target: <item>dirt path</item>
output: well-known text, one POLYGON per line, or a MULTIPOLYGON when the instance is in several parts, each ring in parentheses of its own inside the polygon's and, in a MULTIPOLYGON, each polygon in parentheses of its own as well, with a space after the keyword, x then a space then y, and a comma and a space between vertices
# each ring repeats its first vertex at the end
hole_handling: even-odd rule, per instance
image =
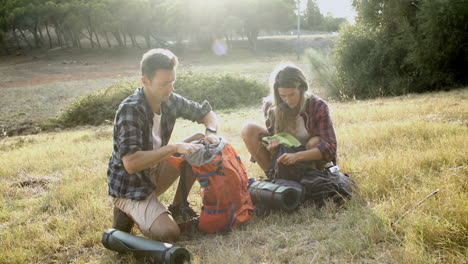
POLYGON ((44 84, 54 82, 76 80, 83 80, 129 76, 134 74, 138 69, 138 62, 133 55, 134 51, 118 50, 103 50, 98 51, 92 50, 54 50, 45 52, 41 54, 34 53, 4 56, 0 57, 0 88, 20 87, 24 86, 44 84))

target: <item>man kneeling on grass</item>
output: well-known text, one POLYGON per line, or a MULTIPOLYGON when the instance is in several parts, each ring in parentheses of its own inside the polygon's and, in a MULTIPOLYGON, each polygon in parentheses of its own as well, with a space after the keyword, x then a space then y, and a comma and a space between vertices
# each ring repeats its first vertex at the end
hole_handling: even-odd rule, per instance
POLYGON ((143 87, 137 88, 135 93, 126 98, 120 105, 115 115, 113 134, 113 151, 110 158, 107 173, 109 194, 114 205, 114 216, 113 227, 129 233, 135 222, 145 236, 164 241, 176 241, 180 234, 180 230, 175 220, 179 215, 186 218, 198 216, 189 206, 182 194, 187 194, 195 181, 195 177, 188 177, 178 182, 186 184, 179 184, 172 204, 167 208, 157 198, 170 187, 179 176, 179 172, 168 164, 164 159, 176 153, 183 154, 189 154, 199 149, 202 145, 189 143, 195 140, 205 137, 204 142, 208 144, 218 143, 220 139, 216 136, 217 126, 217 117, 206 100, 201 104, 189 100, 173 92, 176 75, 177 58, 170 50, 158 49, 153 49, 144 54, 140 63, 143 87), (168 144, 176 121, 180 117, 206 125, 206 134, 198 133, 188 137, 182 142, 168 144))

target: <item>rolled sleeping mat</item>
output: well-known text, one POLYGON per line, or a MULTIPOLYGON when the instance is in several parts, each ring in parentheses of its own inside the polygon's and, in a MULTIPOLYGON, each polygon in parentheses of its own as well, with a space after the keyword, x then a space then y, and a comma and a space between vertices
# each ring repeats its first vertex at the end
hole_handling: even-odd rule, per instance
POLYGON ((289 187, 280 185, 274 183, 263 181, 253 181, 249 186, 248 190, 252 200, 253 204, 261 204, 270 208, 275 209, 282 209, 288 211, 294 210, 300 204, 301 198, 301 193, 293 187, 289 187))
POLYGON ((185 248, 176 246, 169 244, 137 236, 111 228, 104 232, 102 238, 102 244, 108 249, 122 253, 132 253, 135 257, 144 258, 159 263, 173 264, 186 263, 190 263, 191 257, 190 251, 185 248))

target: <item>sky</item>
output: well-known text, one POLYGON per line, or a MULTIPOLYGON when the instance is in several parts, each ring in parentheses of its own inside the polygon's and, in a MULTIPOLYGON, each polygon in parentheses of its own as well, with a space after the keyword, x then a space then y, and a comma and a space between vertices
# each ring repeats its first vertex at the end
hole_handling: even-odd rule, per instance
MULTIPOLYGON (((356 13, 351 4, 351 0, 316 0, 318 6, 321 12, 324 16, 329 12, 331 13, 333 17, 345 17, 349 22, 353 23, 356 13)), ((307 0, 300 0, 301 2, 301 8, 306 8, 307 0)))

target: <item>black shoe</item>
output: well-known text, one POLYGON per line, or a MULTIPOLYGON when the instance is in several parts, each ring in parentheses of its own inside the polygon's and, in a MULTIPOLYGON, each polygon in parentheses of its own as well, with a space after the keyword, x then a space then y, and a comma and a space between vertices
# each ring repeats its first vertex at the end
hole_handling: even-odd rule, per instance
POLYGON ((169 205, 168 209, 171 213, 172 217, 174 218, 176 222, 185 222, 195 218, 197 218, 200 216, 186 203, 188 202, 177 205, 169 205))
POLYGON ((129 216, 118 208, 114 206, 113 213, 113 223, 112 227, 118 230, 125 232, 130 233, 131 229, 133 228, 134 222, 129 216))
POLYGON ((198 227, 198 222, 199 218, 197 217, 198 218, 193 218, 185 222, 178 223, 179 228, 182 234, 183 233, 188 234, 196 232, 198 227))

